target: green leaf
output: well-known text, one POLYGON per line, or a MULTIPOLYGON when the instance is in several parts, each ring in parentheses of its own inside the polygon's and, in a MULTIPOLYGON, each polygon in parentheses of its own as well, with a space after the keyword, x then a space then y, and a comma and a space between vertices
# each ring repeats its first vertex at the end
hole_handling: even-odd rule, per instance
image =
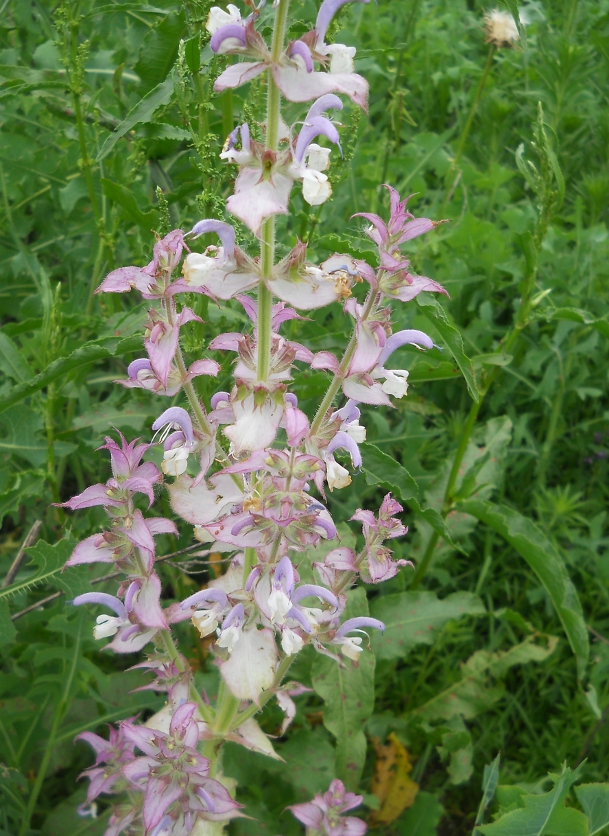
POLYGON ((68 579, 68 574, 74 574, 74 569, 67 573, 65 578, 60 577, 65 564, 78 542, 71 538, 66 538, 53 545, 41 541, 27 551, 32 560, 25 568, 35 567, 35 571, 26 578, 16 582, 0 590, 0 602, 19 592, 30 589, 34 586, 44 582, 52 581, 58 586, 70 594, 78 594, 83 583, 68 579))
POLYGON ((419 495, 419 488, 413 477, 395 459, 384 453, 371 443, 362 443, 360 447, 363 459, 363 469, 367 484, 372 485, 379 484, 385 486, 404 501, 419 495))
POLYGON ((5 599, 0 599, 0 646, 13 642, 17 632, 13 624, 10 613, 7 600, 5 599))
MULTIPOLYGON (((357 788, 363 768, 366 754, 366 740, 363 730, 363 723, 372 713, 374 702, 374 679, 375 659, 371 650, 366 647, 360 655, 359 666, 355 667, 347 658, 344 664, 322 655, 316 657, 312 670, 312 683, 316 693, 324 700, 324 725, 336 738, 336 774, 351 791, 357 788)), ((368 614, 365 591, 361 588, 349 593, 346 618, 368 614)))
POLYGON ((22 471, 11 476, 10 487, 0 494, 0 525, 6 515, 17 511, 27 497, 32 497, 39 498, 42 494, 44 489, 45 475, 39 471, 22 471))
POLYGON ((164 81, 173 66, 178 55, 179 41, 188 33, 184 13, 176 14, 172 13, 158 23, 156 27, 147 34, 142 42, 139 53, 139 57, 134 69, 148 88, 152 87, 164 81))
POLYGON ((32 371, 29 366, 20 353, 16 344, 5 334, 0 331, 0 367, 5 374, 18 382, 23 382, 28 380, 32 375, 32 371))
POLYGON ((429 294, 422 294, 416 298, 421 311, 433 325, 444 341, 446 346, 452 355, 465 379, 469 394, 475 402, 479 402, 479 394, 473 364, 465 353, 461 336, 456 328, 450 323, 446 314, 440 304, 429 294))
POLYGON ((482 785, 482 796, 475 821, 474 836, 476 831, 476 826, 482 824, 486 811, 494 798, 498 783, 499 776, 500 754, 498 754, 492 763, 484 766, 482 785))
POLYGON ((101 178, 102 189, 105 195, 121 207, 129 219, 145 231, 149 231, 158 225, 158 212, 151 210, 145 213, 140 210, 132 191, 123 185, 114 182, 106 178, 101 178))
POLYGON ((581 784, 575 788, 575 793, 579 802, 585 813, 588 820, 589 836, 594 836, 609 826, 609 783, 591 783, 589 784, 581 784))
POLYGON ((413 717, 418 716, 427 721, 440 720, 449 720, 458 714, 466 719, 475 717, 501 698, 505 690, 500 681, 511 667, 533 661, 543 661, 554 652, 558 639, 552 636, 539 636, 534 634, 521 643, 504 652, 492 653, 485 651, 477 651, 461 666, 462 678, 457 681, 408 714, 413 717), (539 637, 543 643, 536 643, 539 637))
POLYGON ((99 341, 87 343, 68 355, 55 360, 43 371, 30 380, 14 387, 5 395, 0 397, 0 414, 6 410, 45 387, 53 381, 64 378, 71 372, 87 366, 99 360, 113 356, 115 351, 127 352, 137 350, 141 345, 141 340, 137 338, 118 340, 114 337, 109 337, 99 341))
MULTIPOLYGON (((0 440, 0 453, 22 456, 35 467, 40 467, 47 459, 47 444, 45 439, 38 435, 44 423, 42 416, 36 412, 21 405, 14 407, 3 415, 0 422, 6 433, 0 440)), ((14 387, 13 392, 20 387, 14 387)))
POLYGON ((589 639, 580 601, 562 558, 553 545, 533 522, 507 506, 479 500, 470 500, 458 504, 459 510, 472 515, 491 527, 516 549, 535 573, 548 593, 559 616, 576 659, 579 679, 584 676, 589 654, 589 639))
POLYGON ((564 802, 572 785, 578 779, 583 765, 573 772, 564 765, 562 775, 550 775, 554 781, 554 787, 550 792, 537 795, 522 795, 523 807, 508 812, 492 824, 482 825, 477 828, 486 836, 544 836, 588 836, 586 819, 584 815, 575 809, 565 807, 564 802))
POLYGON ((548 320, 554 319, 557 320, 572 321, 584 324, 592 327, 604 336, 609 338, 609 320, 605 319, 598 319, 586 310, 572 307, 562 307, 547 311, 544 311, 542 315, 548 320))
POLYGON ((378 659, 391 659, 404 658, 413 647, 419 644, 433 644, 438 632, 448 621, 468 615, 484 615, 486 611, 481 599, 469 592, 455 592, 440 601, 434 592, 402 592, 378 597, 374 599, 371 605, 371 615, 385 623, 385 630, 382 635, 375 633, 371 640, 378 659))
POLYGON ((441 745, 436 748, 443 761, 449 758, 447 770, 450 783, 457 785, 464 783, 470 779, 473 771, 473 744, 471 735, 460 717, 455 715, 448 723, 448 730, 441 735, 441 745))
POLYGON ((149 122, 158 108, 168 103, 173 92, 173 79, 167 79, 146 94, 130 112, 125 119, 105 141, 96 159, 97 163, 106 158, 111 152, 117 142, 137 124, 149 122))
POLYGON ((406 810, 402 816, 393 825, 401 836, 436 836, 438 824, 444 813, 444 809, 435 794, 420 790, 412 807, 406 810))

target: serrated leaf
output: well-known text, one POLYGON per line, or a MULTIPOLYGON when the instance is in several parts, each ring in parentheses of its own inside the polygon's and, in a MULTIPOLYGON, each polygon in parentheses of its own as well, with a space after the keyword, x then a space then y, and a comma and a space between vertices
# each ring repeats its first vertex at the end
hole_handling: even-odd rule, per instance
POLYGON ((10 487, 0 494, 0 525, 7 514, 15 512, 27 497, 40 497, 42 493, 45 480, 45 474, 37 471, 22 471, 12 477, 10 487))
POLYGON ((474 516, 492 528, 512 545, 524 559, 540 580, 551 599, 564 628, 576 659, 579 679, 584 676, 589 654, 589 638, 581 605, 576 589, 569 576, 564 561, 553 545, 533 522, 509 507, 485 501, 473 499, 460 503, 459 509, 474 516))
POLYGON ((373 647, 378 659, 391 659, 404 658, 410 649, 419 644, 433 644, 438 632, 448 621, 468 615, 484 615, 486 610, 480 598, 469 592, 456 592, 440 600, 434 592, 424 592, 404 592, 381 596, 375 599, 371 605, 372 616, 384 622, 386 630, 381 634, 375 634, 372 639, 373 647))
MULTIPOLYGON (((359 666, 355 667, 349 659, 344 666, 330 658, 318 654, 312 667, 312 681, 315 691, 324 701, 324 726, 336 737, 336 774, 350 790, 354 790, 358 786, 364 764, 366 752, 366 739, 362 729, 364 721, 371 715, 374 704, 374 680, 375 658, 371 650, 365 648, 360 655, 359 666)), ((349 594, 349 601, 345 618, 367 614, 367 604, 364 589, 358 589, 349 594)))
POLYGON ((5 374, 18 382, 23 382, 28 380, 32 375, 32 371, 28 364, 22 356, 16 344, 5 334, 0 331, 0 367, 5 374))
POLYGON ((166 79, 145 95, 130 112, 125 119, 105 141, 96 159, 97 163, 106 158, 111 152, 117 142, 137 124, 149 122, 158 108, 168 103, 173 92, 173 79, 166 79))
POLYGON ((575 788, 575 793, 579 802, 583 809, 588 820, 589 836, 594 836, 609 827, 609 783, 591 783, 589 784, 581 784, 575 788))
POLYGON ((486 836, 550 836, 588 836, 586 817, 576 809, 564 807, 564 802, 572 785, 580 775, 583 764, 573 772, 565 766, 561 775, 551 775, 554 781, 554 788, 549 792, 537 795, 522 795, 523 807, 506 813, 493 823, 479 826, 479 830, 486 836))
POLYGON ((22 580, 16 582, 0 590, 0 601, 5 600, 16 593, 33 587, 41 583, 52 581, 61 588, 70 593, 73 589, 72 582, 59 576, 78 541, 71 538, 66 538, 53 545, 41 541, 26 551, 32 560, 24 569, 35 567, 35 571, 22 580))
POLYGON ((373 485, 379 484, 387 487, 398 497, 405 501, 413 497, 418 497, 419 489, 415 480, 395 459, 384 453, 371 443, 362 443, 360 447, 363 460, 363 469, 367 483, 373 485))
POLYGON ((472 363, 465 353, 462 338, 458 331, 449 321, 440 303, 429 294, 421 294, 416 300, 421 311, 433 325, 439 333, 462 373, 471 397, 475 402, 479 402, 479 395, 474 368, 472 363))
POLYGON ((0 418, 0 424, 5 433, 0 439, 0 453, 22 456, 35 467, 39 467, 47 460, 47 441, 38 435, 44 424, 43 416, 23 406, 19 405, 14 407, 0 418))

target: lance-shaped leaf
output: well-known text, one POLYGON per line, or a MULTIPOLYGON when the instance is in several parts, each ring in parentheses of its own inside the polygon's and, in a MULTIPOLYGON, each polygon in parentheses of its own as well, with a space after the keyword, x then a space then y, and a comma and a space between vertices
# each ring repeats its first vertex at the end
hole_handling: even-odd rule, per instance
POLYGON ((564 803, 572 784, 578 779, 584 764, 573 772, 565 765, 560 775, 549 774, 555 784, 551 791, 538 795, 528 794, 521 796, 523 807, 509 811, 492 824, 482 825, 477 828, 485 836, 545 836, 588 836, 588 829, 585 815, 576 809, 566 807, 564 803))
POLYGON ((371 640, 378 659, 391 659, 404 658, 412 647, 418 644, 433 644, 438 632, 448 621, 468 615, 483 615, 486 611, 481 599, 469 592, 456 592, 441 600, 432 592, 402 592, 378 597, 371 604, 371 614, 385 624, 385 631, 381 634, 376 632, 371 640))
POLYGON ((66 538, 53 545, 41 541, 27 551, 32 560, 23 570, 24 578, 0 590, 0 601, 9 599, 12 595, 29 589, 41 583, 51 583, 61 588, 69 594, 75 595, 82 591, 81 587, 88 586, 88 579, 84 584, 79 572, 68 572, 62 576, 62 572, 66 562, 75 548, 77 541, 71 538, 66 538), (80 579, 75 583, 77 574, 80 579))
POLYGON ((560 554, 535 523, 507 506, 479 500, 469 500, 459 504, 459 510, 474 516, 491 527, 514 547, 535 573, 549 595, 559 616, 576 659, 579 679, 584 676, 589 654, 589 639, 580 601, 575 588, 569 576, 564 562, 560 554))
MULTIPOLYGON (((336 738, 336 774, 348 789, 355 790, 359 783, 366 755, 366 740, 363 730, 364 723, 372 713, 374 702, 374 679, 375 659, 371 650, 365 648, 359 659, 359 667, 354 667, 349 660, 343 666, 330 658, 318 654, 312 669, 312 682, 316 693, 324 699, 324 725, 336 738)), ((357 589, 349 595, 346 618, 368 614, 364 589, 357 589)))

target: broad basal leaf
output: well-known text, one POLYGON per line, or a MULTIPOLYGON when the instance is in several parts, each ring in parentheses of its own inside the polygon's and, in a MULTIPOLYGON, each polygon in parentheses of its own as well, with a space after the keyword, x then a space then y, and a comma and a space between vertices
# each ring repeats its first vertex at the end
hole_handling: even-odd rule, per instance
POLYGON ((581 784, 575 788, 575 794, 586 815, 588 822, 589 836, 594 836, 609 827, 609 783, 591 783, 589 784, 581 784))
POLYGON ((461 618, 466 615, 484 615, 486 610, 480 598, 469 592, 456 592, 440 600, 434 592, 403 592, 378 597, 371 604, 371 615, 385 623, 385 631, 381 634, 375 634, 372 638, 373 646, 378 659, 391 659, 404 658, 412 647, 418 644, 432 644, 439 630, 448 620, 461 618))
POLYGON ((589 639, 580 601, 562 558, 553 545, 533 522, 507 506, 478 500, 468 500, 459 504, 459 509, 476 517, 494 529, 516 549, 535 573, 548 593, 560 618, 577 661, 578 677, 582 678, 585 672, 589 654, 589 639))

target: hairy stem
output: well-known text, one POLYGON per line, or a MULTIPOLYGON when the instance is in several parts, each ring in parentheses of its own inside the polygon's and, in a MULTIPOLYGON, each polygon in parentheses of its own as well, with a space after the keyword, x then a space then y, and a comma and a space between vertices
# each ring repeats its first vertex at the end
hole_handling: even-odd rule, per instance
MULTIPOLYGON (((264 281, 272 277, 275 255, 275 218, 272 216, 262 223, 260 253, 263 282, 259 283, 258 296, 258 322, 257 375, 259 381, 266 382, 269 376, 272 326, 272 296, 264 281)), ((280 92, 269 69, 267 76, 268 82, 267 105, 266 140, 265 146, 267 151, 277 153, 280 116, 280 92)), ((289 0, 281 0, 277 9, 271 51, 271 58, 274 64, 278 62, 283 49, 289 0)))
MULTIPOLYGON (((180 672, 185 672, 186 668, 183 659, 179 653, 171 633, 169 630, 160 630, 159 634, 162 645, 168 656, 173 661, 180 672)), ((190 696, 193 701, 197 703, 201 716, 206 722, 211 723, 214 719, 214 715, 211 709, 204 701, 198 691, 193 681, 190 686, 190 696)))

